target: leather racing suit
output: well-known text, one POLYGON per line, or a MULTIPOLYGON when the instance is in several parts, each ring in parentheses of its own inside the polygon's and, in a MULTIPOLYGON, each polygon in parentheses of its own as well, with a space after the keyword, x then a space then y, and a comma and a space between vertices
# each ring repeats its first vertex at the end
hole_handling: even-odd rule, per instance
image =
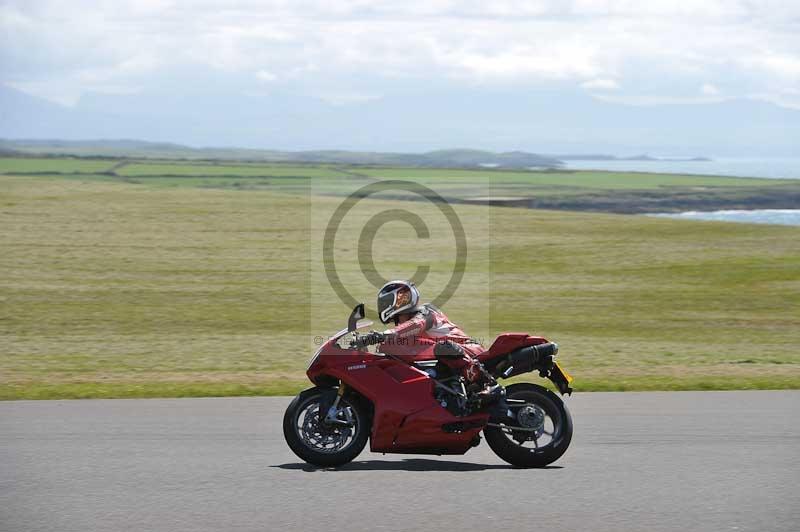
POLYGON ((430 304, 420 306, 414 317, 391 329, 384 331, 385 339, 381 347, 381 351, 400 357, 414 359, 431 359, 435 358, 432 351, 437 345, 448 341, 461 346, 468 355, 476 356, 485 351, 481 345, 470 337, 447 317, 441 310, 430 304))
POLYGON ((477 391, 493 381, 484 371, 477 357, 485 351, 481 344, 467 335, 440 310, 431 304, 427 304, 420 307, 412 318, 383 333, 384 339, 379 351, 402 358, 408 361, 437 359, 448 367, 464 376, 468 384, 477 391))

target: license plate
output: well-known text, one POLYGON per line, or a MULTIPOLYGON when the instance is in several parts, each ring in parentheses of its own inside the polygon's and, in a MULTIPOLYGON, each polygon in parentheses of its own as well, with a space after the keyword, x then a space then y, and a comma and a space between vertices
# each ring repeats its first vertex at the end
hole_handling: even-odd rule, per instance
POLYGON ((567 383, 571 383, 574 380, 573 377, 568 374, 560 365, 556 360, 555 365, 555 366, 561 374, 565 379, 567 383))

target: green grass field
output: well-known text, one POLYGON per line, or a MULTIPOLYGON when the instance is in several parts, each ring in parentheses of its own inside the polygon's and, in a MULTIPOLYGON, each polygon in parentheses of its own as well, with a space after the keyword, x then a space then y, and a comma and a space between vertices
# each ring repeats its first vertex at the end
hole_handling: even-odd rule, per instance
POLYGON ((466 184, 478 182, 491 182, 496 184, 580 188, 587 188, 605 190, 632 189, 636 190, 655 189, 661 187, 691 187, 706 186, 715 187, 738 186, 773 186, 786 183, 781 180, 770 180, 769 184, 762 179, 686 175, 584 171, 540 171, 536 172, 430 169, 411 169, 376 168, 363 170, 363 174, 382 179, 414 179, 422 182, 437 183, 443 181, 466 184))
MULTIPOLYGON (((151 177, 127 183, 129 177, 100 176, 74 165, 114 161, 65 160, 62 172, 82 171, 86 175, 0 176, 0 399, 290 394, 305 386, 303 370, 314 348, 314 338, 342 327, 348 310, 329 290, 319 272, 320 217, 340 203, 341 198, 319 194, 371 182, 362 169, 331 169, 331 187, 317 185, 326 179, 263 178, 263 189, 237 190, 222 176, 216 189, 199 177, 151 177)), ((468 231, 470 255, 467 279, 444 309, 471 334, 488 341, 505 330, 533 331, 560 342, 563 364, 576 378, 577 390, 800 388, 800 228, 683 221, 621 215, 454 205, 468 231)), ((452 265, 451 249, 430 242, 409 251, 408 230, 380 229, 375 255, 380 272, 409 275, 421 257, 434 266, 424 289, 442 287, 452 265)), ((361 277, 352 243, 366 218, 385 209, 410 209, 412 203, 378 199, 364 201, 364 212, 337 237, 337 263, 350 287, 369 303, 376 290, 361 277)), ((36 172, 35 164, 1 160, 0 172, 36 172)), ((735 188, 740 181, 689 177, 720 188, 735 188)), ((428 170, 403 170, 405 177, 431 175, 428 170)), ((607 177, 610 188, 624 177, 607 177)), ((457 178, 447 171, 439 179, 457 178)))
POLYGON ((426 184, 469 185, 491 183, 497 186, 524 186, 564 189, 571 188, 605 190, 650 190, 662 187, 767 187, 792 184, 792 180, 773 180, 687 175, 580 171, 523 171, 366 167, 345 167, 340 165, 324 164, 241 163, 225 161, 128 160, 65 158, 34 158, 0 157, 0 174, 28 173, 61 174, 105 172, 112 168, 120 177, 206 177, 225 176, 233 178, 294 177, 321 178, 340 180, 354 175, 379 179, 410 179, 426 184))
POLYGON ((31 172, 40 173, 75 173, 80 172, 84 173, 103 172, 107 170, 116 163, 114 161, 106 160, 79 159, 73 158, 30 158, 8 157, 0 157, 0 173, 16 173, 14 172, 27 173, 31 172))
MULTIPOLYGON (((434 188, 450 201, 471 201, 487 197, 527 198, 535 208, 628 213, 645 212, 673 212, 698 209, 705 210, 739 208, 789 208, 800 202, 800 180, 788 180, 720 177, 711 176, 589 171, 520 171, 373 167, 326 164, 293 164, 222 161, 122 159, 34 158, 0 158, 0 174, 12 175, 21 173, 46 177, 61 177, 85 182, 94 181, 121 182, 163 188, 213 188, 237 190, 265 190, 288 193, 306 193, 310 190, 319 195, 340 195, 354 184, 389 179, 410 180, 434 188)), ((395 200, 405 197, 400 193, 395 200)))
POLYGON ((249 177, 307 177, 312 178, 341 177, 341 174, 331 167, 323 166, 298 166, 273 164, 269 165, 215 164, 194 164, 176 163, 168 164, 160 161, 159 163, 136 163, 125 165, 116 172, 120 175, 132 177, 191 176, 231 176, 248 178, 249 177))

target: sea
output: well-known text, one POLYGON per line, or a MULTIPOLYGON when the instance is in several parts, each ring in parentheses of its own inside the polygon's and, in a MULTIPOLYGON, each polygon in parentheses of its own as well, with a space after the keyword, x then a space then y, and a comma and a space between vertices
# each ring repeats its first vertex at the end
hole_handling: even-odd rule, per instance
POLYGON ((758 209, 756 210, 729 210, 707 211, 690 211, 672 214, 662 213, 651 214, 648 216, 666 217, 679 219, 696 220, 723 221, 732 222, 766 224, 785 225, 800 226, 800 209, 758 209))
MULTIPOLYGON (((615 171, 634 171, 659 173, 710 175, 772 179, 800 179, 800 158, 713 158, 708 161, 676 160, 680 157, 669 158, 665 157, 659 160, 635 161, 612 160, 608 161, 566 161, 566 168, 578 170, 589 169, 615 171)), ((800 226, 800 204, 797 209, 722 210, 716 211, 693 211, 671 214, 654 214, 654 216, 694 220, 706 220, 800 226)))

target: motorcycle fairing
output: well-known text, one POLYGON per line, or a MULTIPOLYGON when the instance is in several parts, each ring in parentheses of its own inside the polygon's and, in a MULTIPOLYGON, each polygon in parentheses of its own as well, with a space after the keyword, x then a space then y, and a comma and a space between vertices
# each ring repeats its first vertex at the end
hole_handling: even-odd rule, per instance
POLYGON ((488 420, 488 414, 478 414, 466 417, 456 417, 438 403, 433 395, 434 381, 426 373, 414 367, 390 358, 360 351, 341 349, 331 340, 323 346, 307 371, 307 375, 314 383, 332 377, 352 388, 373 402, 375 407, 369 448, 374 452, 419 452, 421 448, 437 454, 463 454, 471 445, 474 439, 488 420), (459 432, 445 432, 441 427, 457 422, 470 422, 469 428, 459 432))

